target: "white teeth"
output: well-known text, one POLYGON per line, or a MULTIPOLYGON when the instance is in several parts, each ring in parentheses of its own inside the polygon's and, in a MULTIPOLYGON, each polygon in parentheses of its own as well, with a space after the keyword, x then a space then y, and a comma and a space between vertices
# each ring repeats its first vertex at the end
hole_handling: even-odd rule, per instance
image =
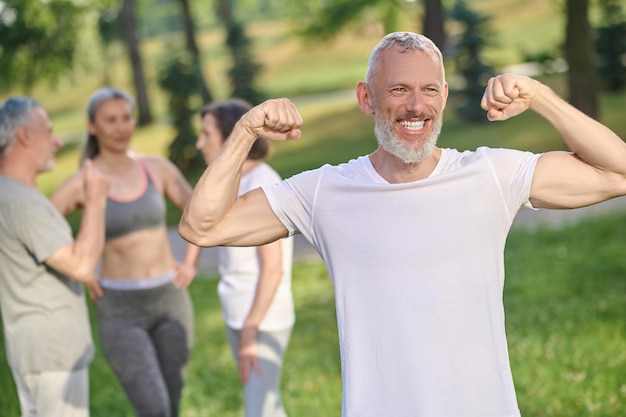
POLYGON ((410 130, 418 130, 422 129, 424 125, 424 121, 416 121, 414 122, 404 121, 400 123, 403 127, 404 127, 410 130))

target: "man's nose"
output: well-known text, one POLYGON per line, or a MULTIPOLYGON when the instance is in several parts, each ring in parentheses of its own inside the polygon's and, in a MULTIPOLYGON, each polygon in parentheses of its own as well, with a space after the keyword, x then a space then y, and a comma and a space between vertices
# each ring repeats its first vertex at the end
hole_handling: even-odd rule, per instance
POLYGON ((58 136, 54 135, 53 136, 53 142, 55 147, 55 151, 63 147, 64 143, 63 142, 58 136))
POLYGON ((423 111, 424 101, 424 97, 417 91, 413 91, 407 95, 406 108, 408 112, 420 113, 423 111))

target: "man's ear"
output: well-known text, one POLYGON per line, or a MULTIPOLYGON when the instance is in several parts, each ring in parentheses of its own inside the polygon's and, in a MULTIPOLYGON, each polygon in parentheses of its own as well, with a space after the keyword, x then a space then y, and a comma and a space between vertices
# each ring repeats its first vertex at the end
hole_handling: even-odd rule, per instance
POLYGON ((28 127, 24 125, 19 125, 15 130, 15 142, 19 142, 21 146, 23 146, 27 147, 29 144, 28 140, 30 131, 29 133, 28 127))
POLYGON ((372 98, 367 84, 363 80, 357 84, 356 91, 357 100, 360 108, 361 108, 362 112, 368 115, 374 115, 374 107, 372 104, 372 98))

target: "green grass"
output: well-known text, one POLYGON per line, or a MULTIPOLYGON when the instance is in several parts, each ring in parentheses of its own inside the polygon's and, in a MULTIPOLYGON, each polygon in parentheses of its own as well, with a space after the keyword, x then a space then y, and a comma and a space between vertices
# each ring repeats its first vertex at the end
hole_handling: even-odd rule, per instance
MULTIPOLYGON (((505 259, 507 274, 504 297, 510 356, 520 407, 524 416, 560 417, 623 417, 626 399, 626 298, 626 214, 616 214, 582 222, 559 230, 544 228, 533 231, 514 229, 508 239, 505 259)), ((332 287, 323 262, 295 264, 293 284, 297 321, 286 357, 282 384, 285 406, 290 416, 339 417, 341 408, 341 379, 332 287)), ((241 415, 240 385, 227 342, 216 291, 217 280, 204 277, 196 280, 190 288, 196 314, 196 338, 183 397, 181 417, 219 416, 232 417, 241 415)), ((129 404, 99 351, 90 369, 92 417, 133 416, 129 404)), ((18 408, 2 345, 0 349, 0 416, 17 416, 18 408)))
POLYGON ((626 400, 626 258, 623 254, 626 244, 623 237, 626 232, 626 215, 586 221, 582 225, 559 230, 542 229, 537 232, 515 232, 508 242, 506 298, 508 334, 511 358, 523 414, 531 416, 624 416, 626 400))

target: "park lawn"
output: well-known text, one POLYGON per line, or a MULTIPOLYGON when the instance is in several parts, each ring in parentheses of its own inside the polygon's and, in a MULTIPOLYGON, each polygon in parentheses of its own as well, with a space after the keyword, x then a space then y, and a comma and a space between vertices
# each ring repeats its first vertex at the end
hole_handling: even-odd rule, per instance
MULTIPOLYGON (((507 275, 504 293, 509 348, 520 408, 524 416, 561 417, 623 417, 626 400, 626 259, 626 212, 583 221, 579 224, 558 229, 542 228, 534 231, 514 229, 508 238, 505 260, 507 275)), ((297 321, 286 357, 283 379, 283 395, 287 412, 292 416, 339 417, 341 409, 341 382, 332 285, 322 262, 299 263, 294 266, 293 287, 297 316, 297 321)), ((217 280, 212 277, 199 277, 190 287, 196 314, 196 339, 183 398, 181 417, 208 416, 233 417, 241 415, 240 384, 227 342, 216 290, 217 280)), ((97 357, 90 369, 92 417, 133 416, 129 404, 98 349, 97 357)), ((16 416, 18 406, 2 346, 0 350, 0 416, 16 416)))

